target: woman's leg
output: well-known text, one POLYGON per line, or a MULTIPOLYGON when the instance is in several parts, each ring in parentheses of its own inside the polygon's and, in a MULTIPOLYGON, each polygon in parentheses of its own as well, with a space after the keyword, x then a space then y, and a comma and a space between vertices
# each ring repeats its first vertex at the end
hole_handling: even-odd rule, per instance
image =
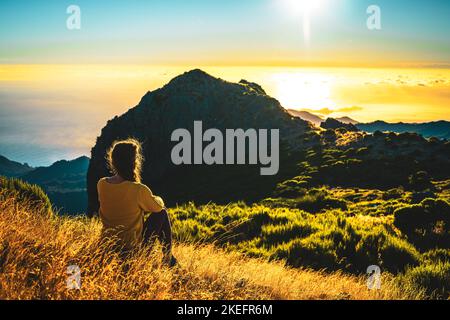
POLYGON ((172 233, 170 221, 167 211, 164 210, 158 213, 153 213, 148 217, 144 223, 144 244, 150 244, 154 242, 154 240, 158 239, 163 247, 165 256, 170 258, 172 255, 172 233))

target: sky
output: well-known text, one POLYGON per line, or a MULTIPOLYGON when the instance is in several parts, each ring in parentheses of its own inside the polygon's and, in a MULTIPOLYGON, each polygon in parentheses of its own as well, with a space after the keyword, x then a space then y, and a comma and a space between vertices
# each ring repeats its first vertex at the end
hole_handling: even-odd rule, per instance
POLYGON ((321 5, 310 12, 308 18, 311 31, 309 41, 305 41, 302 30, 304 14, 294 8, 306 0, 232 0, 222 1, 200 0, 74 0, 70 1, 36 0, 19 1, 13 0, 2 0, 0 6, 0 63, 16 64, 29 63, 130 63, 163 64, 256 65, 372 66, 377 65, 398 66, 448 65, 450 60, 450 44, 448 37, 450 26, 450 0, 314 0, 321 5), (66 26, 67 15, 66 10, 70 4, 77 4, 81 10, 81 30, 68 30, 66 26), (366 8, 372 4, 378 5, 381 10, 381 30, 369 30, 366 25, 367 17, 366 8))
POLYGON ((445 0, 192 0, 34 0, 21 1, 0 0, 0 155, 35 166, 48 165, 55 161, 88 154, 106 121, 136 105, 147 91, 160 88, 174 77, 190 69, 201 68, 214 76, 235 82, 244 79, 258 83, 287 109, 307 110, 325 117, 349 116, 361 122, 380 120, 392 122, 424 122, 450 119, 450 1, 445 0), (70 16, 66 11, 70 5, 78 5, 81 11, 81 29, 69 30, 65 24, 70 16), (375 3, 381 10, 381 30, 369 30, 367 8, 375 3))

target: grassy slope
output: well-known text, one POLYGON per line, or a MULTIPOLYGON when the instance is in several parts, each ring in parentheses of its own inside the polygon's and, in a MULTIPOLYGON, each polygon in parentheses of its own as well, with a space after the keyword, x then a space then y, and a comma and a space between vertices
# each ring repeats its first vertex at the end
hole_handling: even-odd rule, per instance
POLYGON ((137 251, 132 257, 125 261, 111 251, 108 243, 99 243, 100 227, 99 220, 90 220, 83 218, 52 217, 36 208, 30 209, 9 197, 4 197, 0 203, 0 299, 396 299, 423 298, 420 294, 411 290, 399 289, 392 278, 383 275, 381 291, 369 291, 365 284, 365 279, 336 273, 328 273, 306 270, 285 268, 282 264, 247 258, 237 253, 227 253, 209 245, 177 244, 174 250, 181 263, 181 269, 171 270, 161 266, 159 253, 146 248, 137 251), (66 290, 67 266, 75 264, 81 268, 82 278, 82 290, 66 290))

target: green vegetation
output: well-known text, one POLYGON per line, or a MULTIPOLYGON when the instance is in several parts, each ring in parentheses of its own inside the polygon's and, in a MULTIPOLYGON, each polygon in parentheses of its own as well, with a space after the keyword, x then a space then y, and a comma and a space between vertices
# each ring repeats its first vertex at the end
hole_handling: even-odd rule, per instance
MULTIPOLYGON (((441 198, 424 200, 419 204, 412 204, 414 191, 406 191, 401 188, 391 189, 384 191, 374 189, 344 188, 297 188, 297 184, 302 185, 308 178, 303 176, 285 182, 279 185, 276 198, 269 198, 250 205, 240 202, 227 205, 208 204, 199 207, 192 203, 174 208, 170 211, 176 236, 180 241, 197 242, 211 242, 230 251, 238 251, 252 257, 262 257, 271 260, 283 260, 288 266, 333 271, 341 270, 354 274, 364 274, 369 265, 379 265, 383 271, 398 275, 398 281, 410 288, 424 289, 431 298, 449 298, 449 266, 450 260, 448 220, 450 204, 441 198), (283 198, 279 195, 290 196, 290 198, 283 198)), ((437 196, 446 195, 437 190, 437 196)))
POLYGON ((19 201, 24 202, 30 203, 35 207, 44 209, 43 211, 50 213, 52 212, 52 205, 47 195, 39 186, 27 183, 15 178, 9 178, 0 176, 0 189, 2 197, 12 197, 19 201))
POLYGON ((398 228, 414 243, 422 248, 430 248, 437 247, 450 249, 450 204, 444 200, 434 199, 425 199, 419 204, 411 205, 398 209, 394 213, 394 225, 398 228))
POLYGON ((419 288, 425 288, 428 296, 432 298, 448 298, 450 290, 450 262, 440 262, 436 263, 424 264, 408 270, 404 276, 400 279, 405 283, 419 288))
MULTIPOLYGON (((208 243, 230 252, 239 252, 251 257, 283 262, 289 267, 314 269, 329 272, 337 271, 356 276, 365 275, 368 266, 379 265, 388 278, 393 279, 407 292, 426 292, 429 298, 449 299, 450 295, 449 275, 450 253, 450 180, 450 166, 445 165, 449 158, 449 145, 426 140, 414 134, 375 133, 371 136, 341 128, 337 130, 309 131, 303 134, 304 148, 291 152, 283 147, 279 176, 260 178, 258 169, 244 166, 227 168, 226 174, 219 167, 176 168, 176 184, 169 180, 164 185, 171 190, 154 189, 155 193, 162 194, 169 204, 192 199, 197 203, 186 203, 170 209, 175 235, 179 243, 208 243)), ((64 201, 60 194, 57 201, 64 201)), ((19 181, 9 183, 20 185, 19 181)), ((8 187, 13 190, 19 187, 8 187)))

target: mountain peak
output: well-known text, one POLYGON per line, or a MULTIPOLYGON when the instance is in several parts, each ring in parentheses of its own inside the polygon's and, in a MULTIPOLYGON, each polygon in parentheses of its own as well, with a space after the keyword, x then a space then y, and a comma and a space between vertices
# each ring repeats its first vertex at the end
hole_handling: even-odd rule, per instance
POLYGON ((212 76, 204 71, 200 69, 195 69, 188 71, 176 77, 170 81, 170 83, 191 82, 201 82, 218 81, 219 79, 212 76))
POLYGON ((184 73, 183 75, 197 77, 208 77, 215 78, 204 71, 200 69, 196 68, 198 69, 193 69, 184 73))

